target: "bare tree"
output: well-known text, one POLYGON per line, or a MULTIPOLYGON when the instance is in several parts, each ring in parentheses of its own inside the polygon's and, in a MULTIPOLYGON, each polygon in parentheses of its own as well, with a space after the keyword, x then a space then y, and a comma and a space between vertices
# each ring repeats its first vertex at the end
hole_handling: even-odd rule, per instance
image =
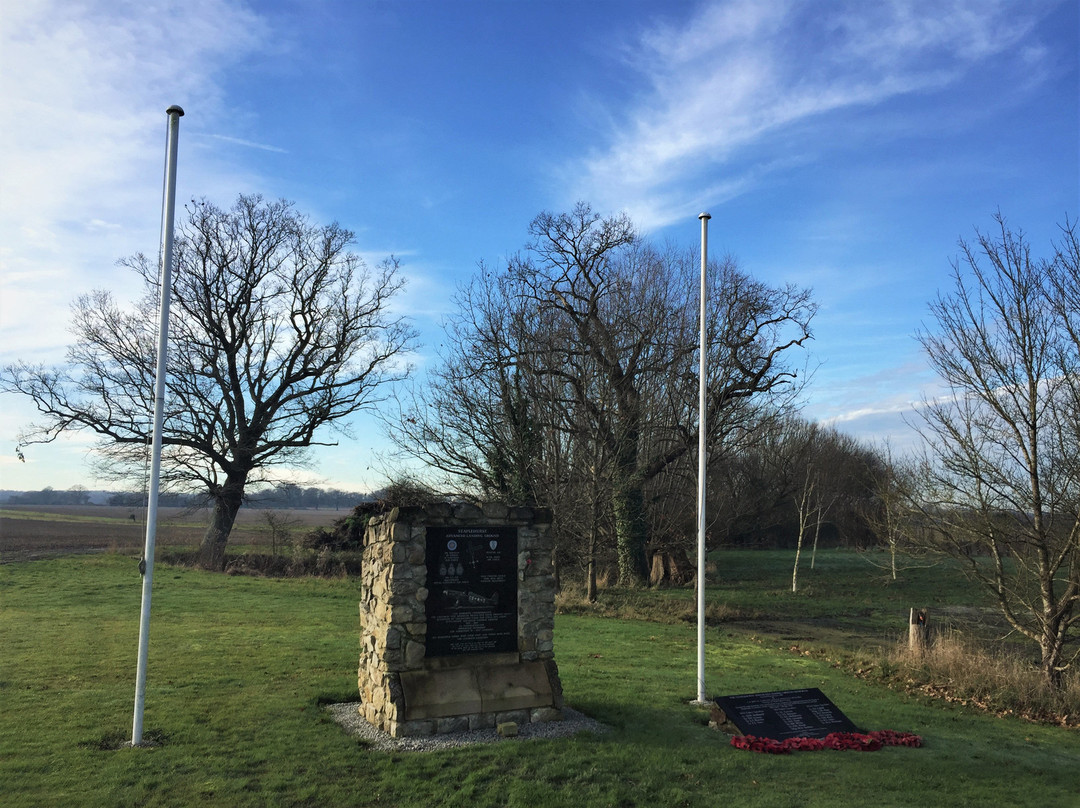
MULTIPOLYGON (((815 442, 819 428, 816 423, 802 422, 802 428, 798 434, 789 429, 788 436, 788 446, 794 455, 786 460, 796 469, 801 469, 801 474, 796 478, 792 494, 797 520, 796 550, 792 576, 792 593, 797 592, 799 566, 806 535, 820 509, 821 491, 821 474, 815 454, 815 442)), ((820 514, 816 517, 820 524, 820 514)))
POLYGON ((965 561, 969 572, 989 588, 1013 629, 1040 645, 1042 670, 1049 684, 1059 684, 1080 625, 1080 398, 1077 380, 1080 358, 1075 306, 1080 264, 1074 227, 1065 225, 1065 243, 1052 260, 1034 258, 1022 233, 1012 231, 999 213, 994 235, 978 232, 975 245, 961 242, 961 259, 953 265, 953 289, 930 304, 938 328, 918 335, 931 363, 950 390, 948 395, 923 404, 921 431, 929 444, 928 490, 923 493, 923 516, 933 524, 941 548, 965 561))
MULTIPOLYGON (((241 196, 229 211, 205 201, 192 202, 177 234, 163 447, 163 475, 168 481, 205 494, 213 504, 212 520, 200 548, 200 565, 223 570, 227 540, 249 484, 264 481, 271 466, 306 462, 305 448, 329 444, 319 436, 331 428, 347 434, 343 419, 382 400, 386 385, 407 375, 404 357, 414 339, 412 328, 388 312, 388 303, 402 284, 393 258, 371 271, 348 247, 354 236, 336 224, 314 226, 286 201, 264 202, 260 196, 241 196)), ((49 368, 21 363, 6 367, 0 376, 1 388, 29 396, 45 419, 22 436, 22 443, 49 442, 65 431, 87 430, 101 437, 100 449, 112 473, 131 476, 141 465, 152 422, 157 269, 144 255, 121 261, 141 278, 147 295, 129 311, 118 305, 109 292, 97 291, 79 298, 73 307, 74 342, 65 367, 49 368)))
MULTIPOLYGON (((554 311, 570 324, 574 340, 566 345, 567 358, 576 353, 589 358, 597 367, 610 409, 596 412, 600 437, 607 444, 613 464, 612 507, 615 515, 620 583, 638 585, 647 575, 645 548, 649 539, 645 488, 656 477, 692 451, 697 438, 693 404, 696 396, 696 262, 691 255, 665 254, 639 242, 626 217, 603 218, 582 203, 566 214, 540 214, 531 225, 527 254, 513 263, 510 269, 530 287, 531 302, 541 311, 554 311)), ((786 352, 810 339, 809 324, 815 310, 808 291, 791 287, 772 289, 739 272, 731 260, 713 268, 707 327, 712 369, 708 381, 710 445, 720 441, 740 401, 791 386, 797 375, 786 363, 786 352)), ((581 407, 595 407, 595 400, 568 378, 581 407)))
POLYGON ((815 488, 814 523, 814 536, 811 555, 811 569, 815 569, 816 555, 823 525, 832 522, 839 536, 846 529, 853 533, 866 531, 867 526, 862 505, 867 497, 867 467, 877 455, 875 451, 861 444, 857 439, 834 428, 818 426, 813 457, 818 483, 815 488))
MULTIPOLYGON (((909 555, 918 551, 920 543, 915 540, 911 534, 920 521, 911 505, 918 486, 919 471, 916 462, 908 457, 896 457, 887 442, 879 452, 867 454, 864 476, 868 495, 863 501, 861 510, 863 518, 880 543, 884 543, 889 556, 888 569, 891 579, 896 581, 900 570, 899 555, 903 550, 909 555)), ((880 566, 871 559, 871 563, 880 566)))
POLYGON ((261 509, 259 512, 262 518, 271 542, 271 554, 277 556, 279 549, 283 549, 292 542, 292 536, 296 529, 300 527, 301 521, 286 511, 270 509, 261 509))
POLYGON ((804 549, 812 532, 811 568, 814 567, 822 526, 828 514, 844 492, 847 460, 857 449, 855 442, 835 430, 804 419, 796 415, 773 420, 772 439, 763 466, 769 470, 770 484, 780 501, 789 499, 795 527, 795 553, 792 576, 792 592, 798 592, 798 575, 804 549))
POLYGON ((515 505, 536 505, 533 469, 539 461, 538 405, 541 395, 534 377, 523 364, 526 347, 532 345, 541 325, 521 311, 512 279, 491 273, 482 265, 476 277, 455 295, 456 310, 444 325, 445 340, 438 350, 438 360, 428 372, 424 383, 414 382, 396 398, 396 407, 383 418, 389 436, 404 453, 423 462, 440 477, 443 484, 463 495, 481 498, 494 497, 515 505))

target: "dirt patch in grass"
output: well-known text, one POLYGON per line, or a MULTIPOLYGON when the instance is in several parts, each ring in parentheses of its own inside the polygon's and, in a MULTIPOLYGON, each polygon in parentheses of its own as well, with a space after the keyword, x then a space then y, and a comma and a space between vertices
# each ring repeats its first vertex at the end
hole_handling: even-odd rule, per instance
MULTIPOLYGON (((132 747, 130 734, 122 731, 110 731, 98 738, 78 743, 78 747, 99 751, 116 751, 132 747)), ((151 729, 144 732, 140 746, 145 747, 156 747, 164 745, 168 739, 164 731, 151 729)))
MULTIPOLYGON (((145 510, 123 506, 12 506, 0 508, 0 563, 34 560, 72 554, 112 552, 139 556, 145 543, 146 521, 145 510)), ((206 529, 210 515, 208 509, 162 508, 158 511, 157 547, 191 547, 199 543, 206 529)), ((231 543, 255 546, 268 545, 270 540, 262 510, 255 508, 243 508, 238 515, 231 543)), ((295 522, 299 531, 329 525, 349 511, 295 509, 281 512, 295 522)))

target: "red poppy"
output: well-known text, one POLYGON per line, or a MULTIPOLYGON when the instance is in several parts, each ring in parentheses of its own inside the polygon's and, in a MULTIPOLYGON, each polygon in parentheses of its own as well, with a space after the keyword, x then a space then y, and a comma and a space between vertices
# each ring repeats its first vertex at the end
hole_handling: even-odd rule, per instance
POLYGON ((821 739, 801 737, 779 740, 748 735, 732 737, 731 745, 737 748, 768 754, 787 754, 793 751, 818 751, 824 749, 843 750, 876 751, 885 746, 898 746, 919 747, 923 744, 920 736, 910 733, 887 730, 866 733, 844 732, 832 733, 821 739))

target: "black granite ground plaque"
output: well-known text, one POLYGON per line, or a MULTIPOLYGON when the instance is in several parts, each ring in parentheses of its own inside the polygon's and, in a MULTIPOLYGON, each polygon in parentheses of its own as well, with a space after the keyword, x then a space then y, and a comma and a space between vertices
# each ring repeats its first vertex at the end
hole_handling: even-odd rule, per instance
POLYGON ((727 717, 743 734, 778 740, 797 737, 822 738, 833 732, 859 732, 858 728, 817 688, 717 697, 715 701, 727 717))
POLYGON ((517 527, 470 526, 466 527, 428 527, 426 546, 427 586, 426 616, 427 620, 426 656, 445 656, 475 653, 517 652, 517 527))

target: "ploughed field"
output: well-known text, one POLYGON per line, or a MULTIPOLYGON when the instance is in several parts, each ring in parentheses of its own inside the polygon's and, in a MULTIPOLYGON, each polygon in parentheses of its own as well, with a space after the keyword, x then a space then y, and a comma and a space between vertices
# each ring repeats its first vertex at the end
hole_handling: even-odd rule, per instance
MULTIPOLYGON (((139 554, 144 546, 146 526, 146 509, 121 506, 0 506, 0 564, 73 553, 118 552, 139 554)), ((158 509, 157 546, 192 546, 200 541, 210 518, 210 509, 166 507, 158 509)), ((270 533, 263 510, 246 506, 239 513, 230 544, 271 545, 270 533)), ((317 526, 329 526, 337 519, 348 514, 347 510, 330 510, 297 509, 276 511, 296 525, 297 532, 304 532, 317 526)))

